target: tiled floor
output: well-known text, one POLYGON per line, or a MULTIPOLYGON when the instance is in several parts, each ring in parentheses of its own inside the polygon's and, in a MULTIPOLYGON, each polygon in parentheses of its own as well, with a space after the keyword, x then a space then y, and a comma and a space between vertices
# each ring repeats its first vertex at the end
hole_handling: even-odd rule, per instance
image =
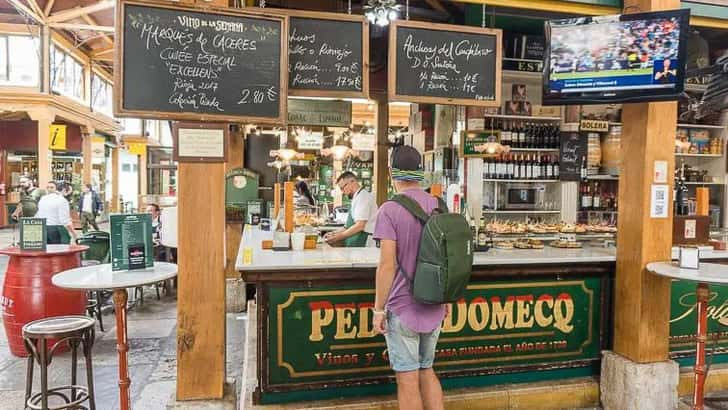
MULTIPOLYGON (((176 302, 174 295, 164 296, 158 302, 153 286, 146 289, 143 305, 134 307, 129 313, 128 329, 130 342, 129 359, 133 409, 165 409, 173 399, 176 386, 176 302)), ((96 392, 96 408, 101 410, 118 408, 118 375, 115 320, 111 309, 105 309, 104 319, 105 333, 98 330, 93 352, 94 380, 96 392)), ((10 355, 4 328, 0 325, 0 409, 22 409, 27 360, 10 355)), ((245 314, 228 314, 227 319, 227 378, 233 378, 240 383, 242 369, 245 314)), ((70 354, 66 353, 54 358, 49 375, 50 384, 70 384, 70 354)), ((0 246, 4 247, 12 243, 12 231, 0 230, 0 246)), ((0 256, 0 295, 8 258, 0 256)), ((79 380, 85 385, 84 361, 79 361, 79 380)), ((39 384, 39 377, 36 369, 35 383, 39 384)))

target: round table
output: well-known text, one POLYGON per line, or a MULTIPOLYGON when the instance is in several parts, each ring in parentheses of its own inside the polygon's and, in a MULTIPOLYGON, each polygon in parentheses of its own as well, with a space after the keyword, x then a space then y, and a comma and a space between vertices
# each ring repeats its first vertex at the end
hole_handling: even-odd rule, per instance
POLYGON ((57 288, 51 284, 51 277, 56 273, 80 266, 81 262, 80 254, 88 249, 88 246, 74 245, 47 245, 46 250, 23 250, 17 247, 0 248, 0 253, 9 257, 0 304, 2 308, 3 321, 11 354, 22 357, 28 356, 22 337, 22 327, 32 321, 53 316, 74 315, 83 315, 86 310, 86 294, 57 288))
POLYGON ((177 265, 165 262, 156 262, 152 268, 120 271, 112 271, 111 263, 72 269, 64 271, 53 276, 52 281, 54 285, 61 288, 86 291, 93 290, 113 290, 113 299, 115 310, 117 329, 117 346, 119 361, 120 408, 124 410, 130 409, 130 393, 129 389, 131 382, 128 372, 127 357, 128 346, 127 333, 127 306, 128 294, 126 289, 152 284, 173 278, 177 275, 177 265))
POLYGON ((704 401, 705 363, 705 345, 707 338, 707 309, 710 295, 709 284, 728 284, 728 265, 705 263, 700 263, 699 269, 690 269, 680 268, 677 262, 654 262, 647 265, 646 269, 654 274, 674 279, 691 281, 697 283, 696 298, 696 305, 698 318, 696 336, 696 356, 694 370, 695 375, 694 380, 693 409, 703 409, 704 401))

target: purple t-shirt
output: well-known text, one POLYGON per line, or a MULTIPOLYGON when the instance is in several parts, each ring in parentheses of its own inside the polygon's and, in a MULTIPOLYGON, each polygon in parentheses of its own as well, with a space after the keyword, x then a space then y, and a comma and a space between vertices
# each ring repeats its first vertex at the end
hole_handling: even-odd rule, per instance
MULTIPOLYGON (((379 208, 373 238, 380 240, 396 240, 398 263, 402 264, 406 273, 411 278, 415 270, 422 228, 422 224, 403 207, 397 203, 390 201, 385 203, 379 208)), ((387 303, 386 308, 397 316, 403 324, 413 331, 421 333, 428 333, 438 328, 444 318, 445 310, 444 305, 431 305, 418 303, 413 299, 409 280, 403 276, 406 274, 400 271, 396 273, 387 303)), ((438 203, 437 199, 421 189, 411 189, 401 193, 417 201, 426 213, 430 214, 438 203)))

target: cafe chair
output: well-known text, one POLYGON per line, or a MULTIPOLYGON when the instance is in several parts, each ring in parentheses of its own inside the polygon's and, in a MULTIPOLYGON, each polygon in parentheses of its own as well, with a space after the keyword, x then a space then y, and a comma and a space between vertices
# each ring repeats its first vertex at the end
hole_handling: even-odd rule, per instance
MULTIPOLYGON (((77 237, 76 244, 88 246, 88 250, 82 253, 82 266, 88 266, 98 264, 109 263, 110 257, 110 233, 102 231, 90 231, 77 237)), ((102 312, 103 301, 109 299, 110 293, 102 290, 88 291, 88 300, 86 308, 89 316, 93 317, 98 321, 100 330, 104 332, 102 312)))
POLYGON ((88 401, 88 409, 95 410, 95 400, 93 382, 92 359, 92 349, 95 337, 94 325, 95 320, 86 316, 75 315, 53 317, 37 320, 26 324, 22 330, 26 351, 29 353, 25 391, 25 408, 43 410, 53 410, 86 408, 80 405, 88 401), (67 346, 71 352, 71 384, 48 388, 48 368, 51 364, 54 354, 61 348, 67 346), (77 385, 77 359, 79 346, 85 359, 87 386, 77 385), (35 361, 40 366, 40 392, 32 394, 33 384, 33 374, 35 361), (64 404, 49 406, 49 397, 54 397, 63 400, 64 404), (49 342, 54 343, 49 348, 49 342))

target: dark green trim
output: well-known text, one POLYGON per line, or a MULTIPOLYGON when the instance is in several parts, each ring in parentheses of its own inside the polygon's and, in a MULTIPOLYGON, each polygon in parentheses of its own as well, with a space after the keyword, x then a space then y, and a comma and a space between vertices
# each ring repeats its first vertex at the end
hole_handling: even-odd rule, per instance
MULTIPOLYGON (((485 387, 502 384, 510 384, 536 382, 592 376, 599 373, 599 363, 591 367, 552 370, 482 376, 475 376, 440 379, 444 390, 485 387)), ((275 393, 265 393, 261 395, 261 404, 276 404, 294 402, 333 399, 355 397, 388 395, 396 393, 396 385, 391 383, 362 386, 316 390, 275 393)))
POLYGON ((702 4, 683 1, 681 4, 681 8, 691 10, 691 15, 694 16, 707 17, 719 19, 728 19, 728 7, 724 6, 702 4))

